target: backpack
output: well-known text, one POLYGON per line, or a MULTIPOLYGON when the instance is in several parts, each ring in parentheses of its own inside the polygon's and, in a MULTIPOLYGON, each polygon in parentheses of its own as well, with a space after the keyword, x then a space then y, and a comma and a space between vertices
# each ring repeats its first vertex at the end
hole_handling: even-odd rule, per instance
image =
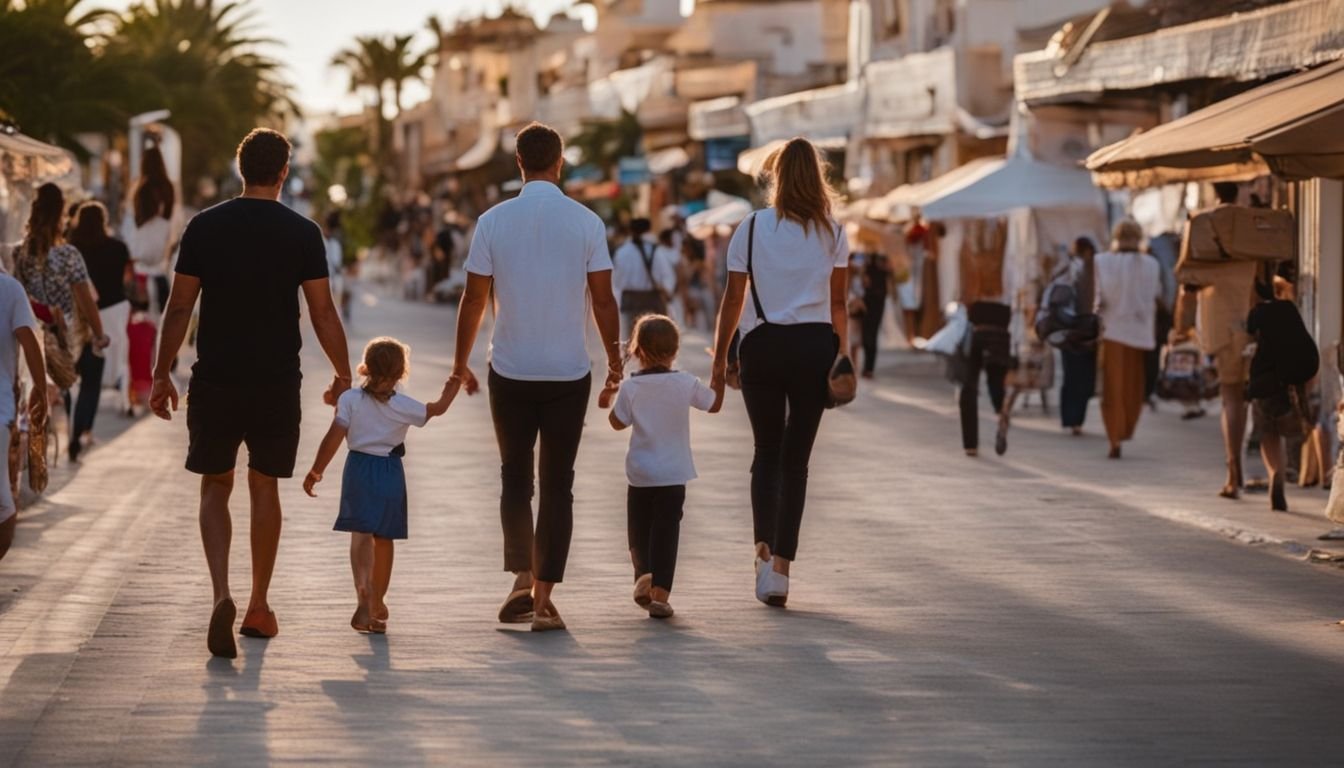
POLYGON ((1053 280, 1042 293, 1034 323, 1034 329, 1038 338, 1055 347, 1068 352, 1079 352, 1088 350, 1096 344, 1100 336, 1100 319, 1095 313, 1080 313, 1076 312, 1077 292, 1070 274, 1066 272, 1053 280))

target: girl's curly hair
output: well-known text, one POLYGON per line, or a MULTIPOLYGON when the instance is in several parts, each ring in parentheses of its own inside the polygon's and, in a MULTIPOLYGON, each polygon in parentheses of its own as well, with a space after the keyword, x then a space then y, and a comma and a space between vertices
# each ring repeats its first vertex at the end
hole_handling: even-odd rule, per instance
POLYGON ((409 375, 409 362, 410 350, 409 346, 392 337, 381 337, 371 340, 366 346, 363 353, 363 361, 358 368, 358 372, 364 379, 361 385, 362 390, 382 402, 387 402, 394 392, 397 384, 409 375))

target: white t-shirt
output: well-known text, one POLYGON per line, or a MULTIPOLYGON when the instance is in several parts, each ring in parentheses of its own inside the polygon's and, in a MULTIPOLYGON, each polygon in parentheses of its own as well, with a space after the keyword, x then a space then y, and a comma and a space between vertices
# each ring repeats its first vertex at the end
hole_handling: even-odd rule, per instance
POLYGON ((496 318, 490 348, 491 367, 500 375, 510 379, 540 381, 575 381, 591 373, 591 364, 585 344, 589 308, 587 274, 612 270, 604 223, 596 214, 569 198, 556 186, 548 182, 528 182, 517 198, 498 204, 479 218, 466 264, 467 272, 494 278, 496 318))
POLYGON ((654 289, 648 275, 651 270, 660 288, 670 296, 675 291, 677 279, 676 269, 677 257, 673 251, 646 240, 642 243, 643 252, 651 257, 650 267, 646 269, 643 255, 640 251, 640 246, 632 239, 618 248, 613 258, 613 288, 618 297, 625 291, 646 291, 654 289))
POLYGON ((1154 257, 1146 254, 1106 252, 1097 255, 1094 259, 1096 308, 1102 322, 1102 338, 1121 343, 1140 350, 1153 350, 1156 345, 1155 321, 1157 305, 1162 296, 1160 265, 1154 257))
POLYGON ((709 411, 715 400, 715 393, 690 373, 672 371, 635 374, 620 387, 613 412, 618 420, 633 427, 626 463, 627 478, 630 485, 636 487, 657 487, 683 485, 697 477, 691 452, 689 408, 709 411))
POLYGON ((395 448, 403 443, 410 426, 422 427, 426 424, 428 417, 426 405, 401 393, 396 393, 385 403, 370 395, 361 388, 353 388, 343 393, 338 400, 335 421, 347 428, 347 445, 349 450, 377 456, 389 456, 395 448))
MULTIPOLYGON (((849 254, 848 240, 841 227, 833 222, 830 232, 812 225, 806 232, 801 224, 788 219, 781 221, 773 207, 755 212, 755 240, 752 258, 757 290, 767 319, 772 324, 832 323, 830 281, 834 269, 847 267, 849 254)), ((747 273, 749 232, 751 217, 740 224, 728 246, 727 263, 728 272, 747 273)), ((740 329, 744 336, 759 325, 749 286, 745 297, 740 329)))
POLYGON ((17 416, 16 405, 12 396, 13 384, 17 378, 20 349, 14 333, 21 328, 37 329, 27 293, 20 283, 9 275, 0 274, 0 378, 5 396, 0 396, 0 426, 12 426, 17 416))

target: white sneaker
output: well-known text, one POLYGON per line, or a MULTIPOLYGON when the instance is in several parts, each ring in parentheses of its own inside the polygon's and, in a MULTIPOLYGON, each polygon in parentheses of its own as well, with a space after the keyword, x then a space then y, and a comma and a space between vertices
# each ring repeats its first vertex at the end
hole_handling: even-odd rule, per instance
POLYGON ((756 596, 759 601, 774 606, 783 606, 787 600, 788 590, 788 577, 778 573, 773 568, 773 559, 758 569, 756 583, 756 596))

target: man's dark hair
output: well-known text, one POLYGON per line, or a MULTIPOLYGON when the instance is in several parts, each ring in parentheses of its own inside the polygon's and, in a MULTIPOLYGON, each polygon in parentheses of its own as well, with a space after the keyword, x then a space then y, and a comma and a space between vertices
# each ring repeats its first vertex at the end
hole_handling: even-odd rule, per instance
POLYGON ((287 138, 278 131, 265 128, 257 128, 250 132, 239 145, 237 151, 237 159, 239 170, 246 185, 266 187, 275 185, 279 181, 281 173, 290 160, 292 146, 287 138))
POLYGON ((630 223, 630 232, 635 237, 641 237, 649 233, 652 227, 651 221, 647 218, 633 218, 630 223))
POLYGON ((1221 203, 1231 204, 1235 204, 1239 195, 1239 187, 1237 183, 1233 182, 1215 182, 1213 185, 1215 196, 1221 203))
POLYGON ((519 131, 516 137, 516 153, 523 170, 531 173, 546 172, 554 169, 561 159, 564 147, 563 140, 555 130, 539 122, 533 122, 519 131))

